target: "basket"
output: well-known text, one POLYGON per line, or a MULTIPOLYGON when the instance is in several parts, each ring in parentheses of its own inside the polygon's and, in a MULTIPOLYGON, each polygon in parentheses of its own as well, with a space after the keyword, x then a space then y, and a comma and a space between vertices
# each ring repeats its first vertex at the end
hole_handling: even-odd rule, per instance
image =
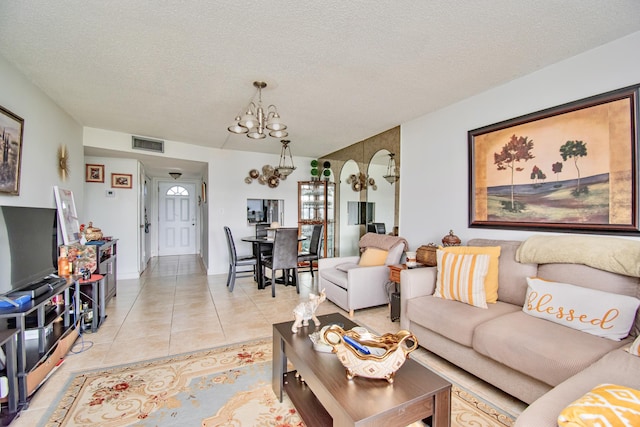
POLYGON ((437 259, 436 252, 438 248, 435 244, 430 243, 430 244, 421 246, 417 249, 416 254, 416 261, 421 264, 428 266, 437 266, 437 259))

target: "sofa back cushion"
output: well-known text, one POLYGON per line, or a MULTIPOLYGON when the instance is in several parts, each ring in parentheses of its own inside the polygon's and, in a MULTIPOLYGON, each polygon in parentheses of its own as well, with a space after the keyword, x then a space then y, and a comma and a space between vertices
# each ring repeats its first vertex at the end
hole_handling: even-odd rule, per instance
POLYGON ((520 306, 524 305, 527 288, 527 283, 526 278, 538 275, 536 264, 526 264, 518 263, 515 259, 515 254, 522 241, 483 239, 473 239, 467 242, 468 246, 501 246, 499 262, 498 287, 498 300, 520 306))

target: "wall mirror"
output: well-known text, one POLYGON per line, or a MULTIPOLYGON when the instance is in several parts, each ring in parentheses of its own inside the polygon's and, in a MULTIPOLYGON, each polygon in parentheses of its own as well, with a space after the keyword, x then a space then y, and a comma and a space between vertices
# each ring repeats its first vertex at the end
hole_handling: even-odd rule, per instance
POLYGON ((390 156, 390 151, 386 149, 381 149, 374 154, 369 164, 367 173, 369 178, 375 180, 375 185, 369 185, 367 188, 367 202, 372 203, 376 206, 375 213, 371 221, 372 222, 385 224, 385 229, 387 233, 392 231, 395 225, 395 197, 396 187, 395 183, 390 183, 383 177, 386 175, 390 156))
POLYGON ((257 223, 266 223, 279 222, 280 224, 284 224, 284 200, 272 199, 247 199, 247 221, 250 226, 257 223))
POLYGON ((341 171, 339 193, 340 191, 340 216, 339 221, 340 225, 339 246, 340 256, 354 256, 359 254, 358 244, 360 236, 360 224, 350 224, 349 218, 350 214, 349 206, 353 207, 360 206, 360 192, 353 191, 352 187, 352 183, 348 182, 351 175, 357 175, 360 171, 357 163, 353 160, 348 160, 344 165, 341 171))

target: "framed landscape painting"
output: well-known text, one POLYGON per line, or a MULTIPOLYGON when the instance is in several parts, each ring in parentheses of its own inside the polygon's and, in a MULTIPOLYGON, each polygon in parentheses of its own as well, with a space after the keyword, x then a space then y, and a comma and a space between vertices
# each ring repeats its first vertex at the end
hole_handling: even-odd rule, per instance
POLYGON ((469 154, 469 225, 473 227, 530 229, 554 231, 634 234, 639 232, 638 214, 638 94, 640 86, 633 86, 563 105, 468 132, 469 154))
POLYGON ((15 195, 19 195, 20 176, 24 120, 1 106, 0 109, 0 192, 15 195))

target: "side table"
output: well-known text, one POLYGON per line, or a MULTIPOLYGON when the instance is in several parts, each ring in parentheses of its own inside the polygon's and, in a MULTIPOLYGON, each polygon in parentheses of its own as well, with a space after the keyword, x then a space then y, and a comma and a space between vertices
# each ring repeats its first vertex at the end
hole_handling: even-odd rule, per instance
POLYGON ((392 322, 399 321, 400 319, 400 287, 398 286, 400 283, 400 275, 401 271, 410 268, 419 268, 426 267, 426 265, 417 262, 415 266, 409 267, 405 264, 397 264, 388 266, 389 270, 389 280, 395 284, 395 288, 390 297, 390 318, 392 322))

